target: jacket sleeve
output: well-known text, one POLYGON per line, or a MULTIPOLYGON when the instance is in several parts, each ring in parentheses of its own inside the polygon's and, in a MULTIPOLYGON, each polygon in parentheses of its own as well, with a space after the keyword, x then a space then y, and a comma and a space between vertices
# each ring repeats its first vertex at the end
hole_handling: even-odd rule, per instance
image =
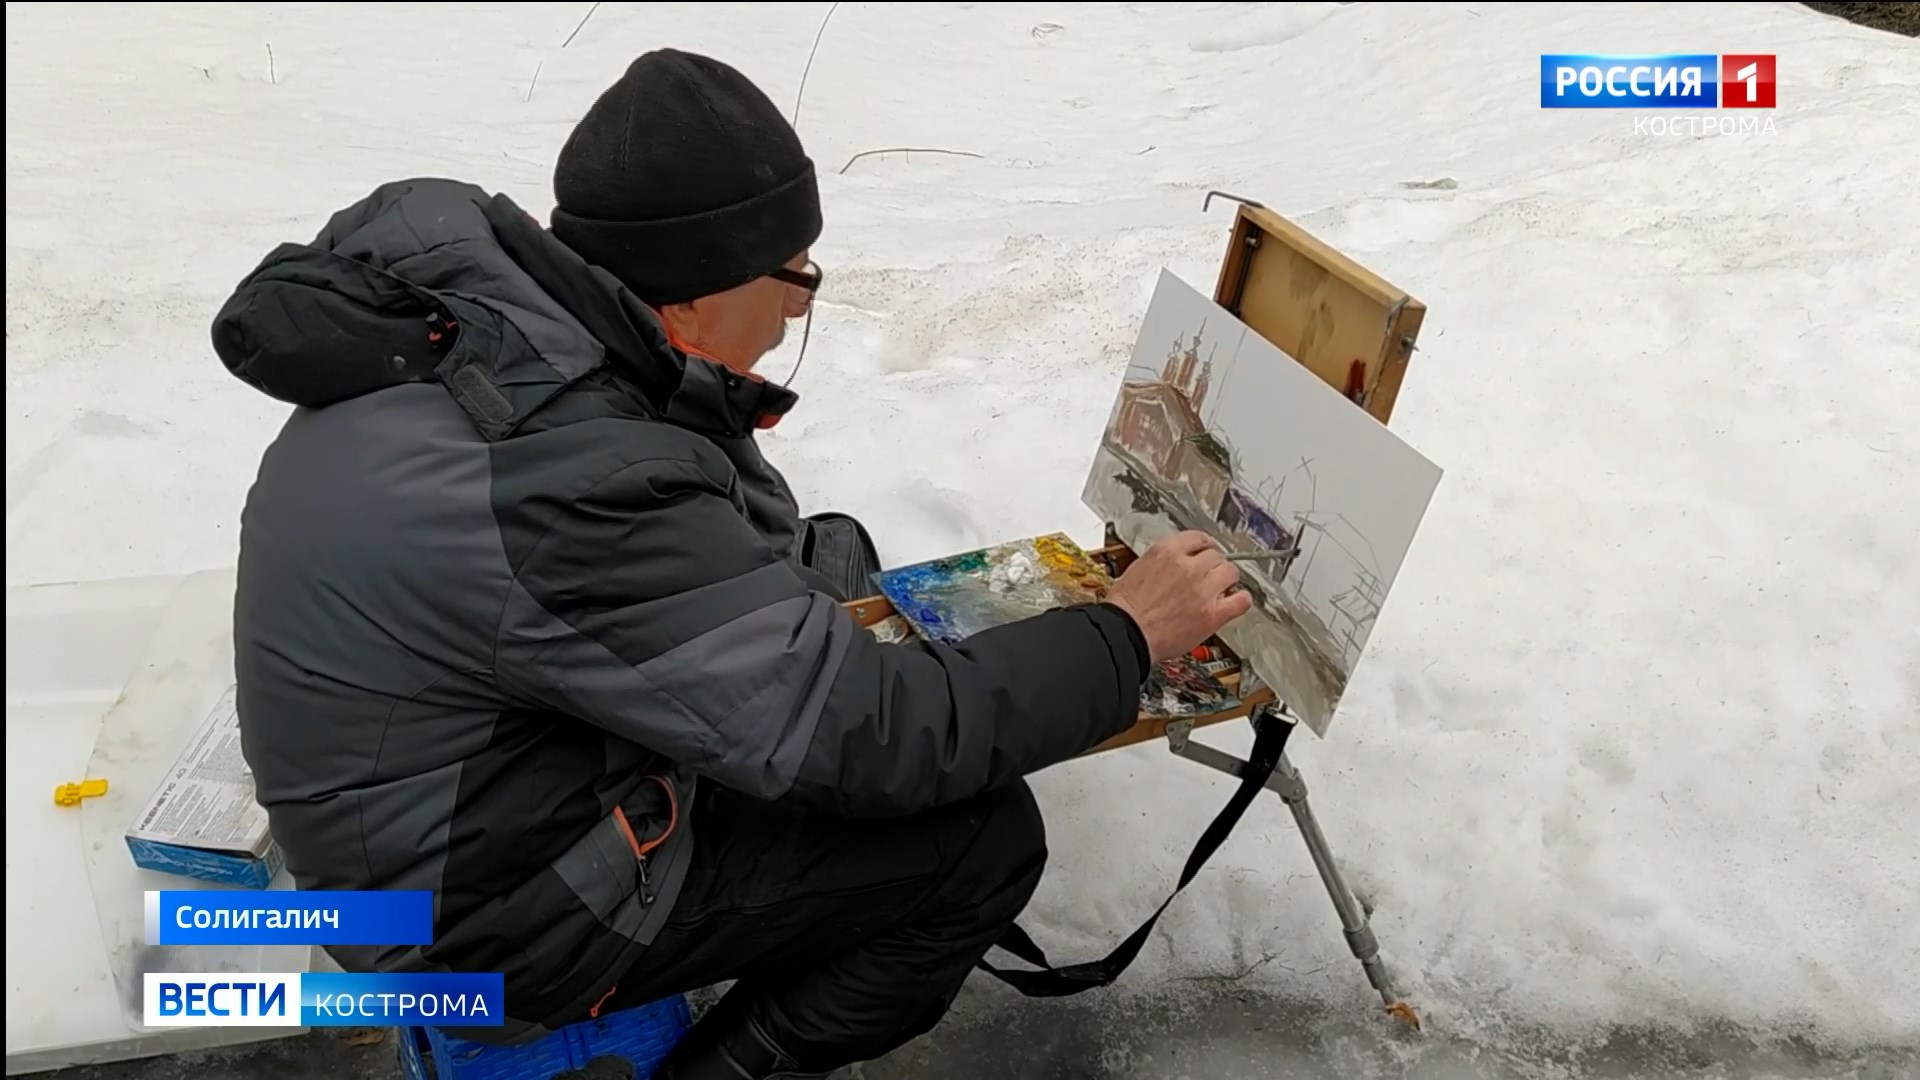
POLYGON ((752 530, 729 496, 730 471, 694 458, 635 462, 601 481, 586 496, 549 505, 541 534, 519 562, 501 619, 495 667, 500 684, 514 699, 588 721, 749 795, 855 816, 902 815, 958 800, 1078 755, 1134 723, 1146 661, 1145 643, 1129 617, 1107 604, 1063 608, 976 635, 954 648, 935 643, 881 644, 832 599, 813 590, 752 530))

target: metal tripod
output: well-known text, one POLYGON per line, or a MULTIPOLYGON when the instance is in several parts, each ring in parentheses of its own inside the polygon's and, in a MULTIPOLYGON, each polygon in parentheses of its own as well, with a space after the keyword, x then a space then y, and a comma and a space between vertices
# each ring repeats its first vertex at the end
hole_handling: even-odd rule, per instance
MULTIPOLYGON (((1319 875, 1341 920, 1344 935, 1355 958, 1359 960, 1372 987, 1381 995, 1387 1011, 1417 1029, 1421 1025, 1416 1012, 1393 992, 1386 968, 1379 955, 1379 947, 1365 911, 1349 892, 1337 867, 1327 841, 1309 805, 1306 785, 1284 750, 1264 786, 1278 795, 1291 811, 1319 875)), ((1170 752, 1239 779, 1248 762, 1216 748, 1192 740, 1192 721, 1180 720, 1168 724, 1166 731, 1170 752)), ((1253 722, 1296 723, 1274 703, 1258 705, 1248 719, 1253 722)))

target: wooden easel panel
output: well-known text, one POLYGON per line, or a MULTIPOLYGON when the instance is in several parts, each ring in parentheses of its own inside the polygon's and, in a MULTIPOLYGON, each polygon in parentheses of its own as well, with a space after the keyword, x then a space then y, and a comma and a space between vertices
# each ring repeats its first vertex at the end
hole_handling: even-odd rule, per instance
POLYGON ((1214 301, 1384 424, 1389 420, 1425 315, 1425 305, 1266 207, 1241 204, 1216 286, 1214 301))
MULTIPOLYGON (((1086 756, 1165 737, 1166 731, 1173 718, 1142 713, 1133 726, 1086 752, 1086 756)), ((896 614, 896 609, 884 595, 875 595, 842 604, 859 627, 868 628, 896 614)), ((1270 689, 1263 687, 1246 696, 1237 706, 1219 713, 1190 718, 1195 729, 1246 717, 1254 707, 1274 700, 1270 689)), ((1107 546, 1088 553, 1097 559, 1105 561, 1117 576, 1134 559, 1134 553, 1109 537, 1107 546)), ((1218 677, 1231 689, 1238 691, 1241 677, 1238 672, 1228 672, 1218 677)))

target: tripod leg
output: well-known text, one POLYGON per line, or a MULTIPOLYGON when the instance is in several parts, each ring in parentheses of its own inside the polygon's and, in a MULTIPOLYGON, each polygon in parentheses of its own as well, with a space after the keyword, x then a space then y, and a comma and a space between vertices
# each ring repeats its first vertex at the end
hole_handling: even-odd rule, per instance
POLYGON ((1291 762, 1283 753, 1276 774, 1282 798, 1291 811, 1321 879, 1327 890, 1342 923, 1344 935, 1353 954, 1361 963, 1369 982, 1382 997, 1388 1011, 1416 1028, 1421 1025, 1416 1013, 1394 993, 1366 912, 1350 893, 1338 868, 1326 839, 1309 804, 1305 784, 1291 762))
MULTIPOLYGON (((1418 1030, 1421 1022, 1411 1006, 1396 997, 1365 911, 1349 892, 1336 864, 1327 841, 1309 805, 1305 783, 1283 749, 1275 771, 1267 779, 1265 786, 1280 796, 1291 811, 1319 875, 1337 911, 1351 952, 1361 963, 1370 984, 1380 994, 1388 1012, 1418 1030)), ((1191 740, 1191 722, 1178 722, 1167 727, 1169 748, 1174 754, 1236 777, 1246 762, 1220 750, 1191 740)), ((1271 723, 1290 722, 1270 705, 1260 707, 1261 718, 1271 723)))

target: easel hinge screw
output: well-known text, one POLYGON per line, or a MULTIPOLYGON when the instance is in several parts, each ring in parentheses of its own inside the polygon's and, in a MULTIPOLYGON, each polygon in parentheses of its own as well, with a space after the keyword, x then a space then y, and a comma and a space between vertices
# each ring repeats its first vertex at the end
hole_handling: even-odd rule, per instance
POLYGON ((1174 753, 1178 753, 1185 749, 1193 728, 1192 719, 1180 719, 1169 722, 1166 727, 1165 732, 1169 747, 1174 753))

